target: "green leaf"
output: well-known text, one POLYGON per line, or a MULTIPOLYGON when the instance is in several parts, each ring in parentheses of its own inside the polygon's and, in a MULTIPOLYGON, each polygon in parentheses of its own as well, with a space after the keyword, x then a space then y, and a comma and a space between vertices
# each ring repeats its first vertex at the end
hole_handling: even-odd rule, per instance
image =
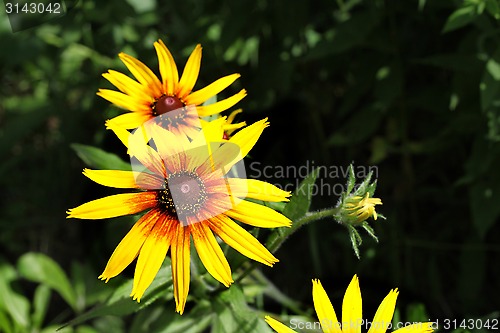
POLYGON ((367 187, 367 191, 370 195, 370 197, 374 197, 374 193, 376 189, 377 184, 377 180, 375 180, 375 181, 368 185, 367 187))
POLYGON ((429 316, 426 310, 426 308, 424 304, 420 303, 413 303, 409 304, 406 310, 406 315, 405 320, 409 322, 424 322, 428 321, 430 317, 429 316))
POLYGON ((51 290, 49 286, 42 284, 36 288, 33 301, 33 306, 34 308, 32 316, 32 326, 36 328, 41 328, 47 311, 50 299, 51 294, 51 290))
POLYGON ((489 59, 486 65, 486 70, 492 77, 495 81, 500 81, 500 64, 494 59, 489 59))
POLYGON ((422 12, 425 6, 426 2, 426 0, 418 0, 418 9, 421 13, 422 12))
POLYGON ((60 66, 61 76, 65 78, 70 78, 78 69, 82 67, 83 62, 87 59, 91 57, 92 51, 91 49, 85 46, 80 44, 75 43, 71 44, 65 48, 61 55, 60 66))
POLYGON ((70 282, 65 273, 55 261, 49 257, 41 253, 27 253, 20 258, 17 265, 19 273, 25 278, 31 281, 47 285, 59 293, 64 300, 74 309, 76 308, 76 296, 70 282))
POLYGON ((230 333, 234 332, 243 333, 252 333, 256 332, 263 333, 271 333, 273 332, 270 327, 266 324, 262 316, 257 312, 248 307, 242 289, 237 285, 233 285, 231 288, 221 293, 213 303, 213 308, 216 315, 213 317, 211 333, 230 333))
POLYGON ((348 173, 349 173, 348 177, 347 186, 346 192, 345 190, 346 195, 349 195, 354 188, 356 183, 356 178, 354 173, 354 169, 352 164, 350 164, 348 168, 348 173))
POLYGON ((75 76, 75 72, 78 72, 83 65, 86 60, 90 60, 95 63, 106 67, 112 64, 112 60, 104 56, 92 49, 85 45, 77 43, 72 43, 64 49, 61 55, 60 65, 60 69, 61 77, 68 80, 75 76))
POLYGON ((212 320, 211 304, 207 301, 199 301, 192 310, 182 316, 174 312, 173 309, 167 309, 163 306, 159 306, 152 310, 142 311, 135 317, 129 333, 197 333, 206 332, 212 320))
MULTIPOLYGON (((101 332, 92 327, 86 326, 80 326, 76 328, 75 333, 99 333, 101 332)), ((59 331, 57 332, 59 333, 59 331)))
POLYGON ((279 212, 283 212, 286 206, 286 203, 284 202, 276 202, 262 201, 263 204, 268 207, 279 212))
POLYGON ((481 238, 484 238, 489 229, 496 223, 500 214, 500 206, 498 203, 498 198, 500 194, 500 175, 497 173, 492 173, 481 180, 477 180, 470 188, 470 203, 473 223, 481 238))
POLYGON ((500 136, 500 57, 500 48, 497 49, 491 58, 487 62, 485 67, 480 85, 481 108, 486 114, 488 121, 488 138, 493 141, 498 141, 500 136))
MULTIPOLYGON (((71 279, 73 284, 73 288, 75 292, 77 312, 81 312, 85 308, 86 298, 86 287, 85 283, 86 273, 83 266, 79 263, 73 262, 71 268, 71 279)), ((93 275, 93 280, 95 280, 95 275, 93 275)))
POLYGON ((492 144, 488 144, 488 141, 484 137, 480 137, 475 140, 469 157, 465 166, 466 173, 460 182, 463 184, 469 184, 469 202, 472 220, 473 225, 481 238, 483 238, 491 227, 496 223, 500 213, 500 205, 498 205, 498 197, 500 193, 500 173, 497 172, 500 161, 500 146, 492 144))
POLYGON ((119 157, 112 153, 107 152, 99 148, 91 146, 73 143, 71 147, 83 161, 87 166, 98 169, 111 170, 131 170, 130 163, 124 161, 119 157))
POLYGON ((358 187, 355 192, 355 195, 362 196, 364 196, 366 192, 370 193, 370 195, 372 198, 376 187, 376 181, 370 184, 371 179, 373 175, 373 171, 370 171, 363 181, 358 187))
POLYGON ((362 239, 361 237, 354 226, 350 225, 347 225, 348 231, 349 231, 349 235, 351 242, 351 244, 357 258, 360 259, 359 247, 362 243, 362 239))
POLYGON ((486 9, 495 19, 499 20, 500 18, 500 5, 498 0, 485 0, 486 9))
POLYGON ((316 168, 301 182, 299 186, 295 191, 291 198, 289 203, 285 207, 282 213, 293 221, 305 215, 308 211, 310 207, 315 182, 319 172, 319 169, 316 168))
POLYGON ((263 205, 268 207, 272 209, 282 213, 285 208, 287 204, 286 202, 274 202, 259 200, 258 199, 246 198, 245 200, 263 205))
POLYGON ((154 0, 127 0, 127 1, 134 9, 136 13, 142 13, 154 10, 156 7, 156 1, 154 0))
POLYGON ((14 329, 11 325, 10 321, 6 313, 1 308, 0 311, 0 332, 10 333, 14 331, 14 329))
POLYGON ((477 16, 476 7, 472 5, 470 5, 458 9, 453 12, 448 18, 442 31, 442 33, 446 33, 458 29, 467 25, 475 20, 477 16))
POLYGON ((0 261, 0 310, 3 309, 9 314, 17 326, 26 330, 29 325, 28 318, 29 318, 30 304, 28 300, 24 296, 20 295, 13 290, 11 286, 16 277, 16 273, 13 267, 6 263, 0 261))
POLYGON ((119 286, 106 302, 75 318, 64 325, 63 327, 68 325, 72 326, 80 324, 88 320, 98 317, 110 315, 117 316, 124 316, 138 311, 150 305, 161 297, 164 300, 169 300, 173 298, 173 294, 169 289, 172 283, 172 278, 170 266, 170 259, 166 258, 159 272, 152 283, 146 291, 140 302, 134 301, 130 296, 133 285, 132 279, 119 286))
POLYGON ((368 222, 364 221, 362 224, 362 226, 369 235, 377 242, 378 242, 378 239, 373 229, 369 224, 368 222))
POLYGON ((77 312, 80 313, 89 306, 104 302, 114 292, 111 288, 100 280, 96 279, 95 272, 89 265, 73 262, 71 268, 71 276, 70 276, 77 299, 77 312))

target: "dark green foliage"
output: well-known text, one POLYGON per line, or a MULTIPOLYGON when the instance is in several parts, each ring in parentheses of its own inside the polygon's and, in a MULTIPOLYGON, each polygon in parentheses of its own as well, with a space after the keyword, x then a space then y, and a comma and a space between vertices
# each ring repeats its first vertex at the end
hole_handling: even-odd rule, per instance
MULTIPOLYGON (((380 243, 365 237, 359 262, 354 256, 344 228, 328 218, 300 229, 275 253, 280 262, 264 273, 285 293, 311 306, 310 279, 321 278, 338 310, 344 289, 354 273, 359 274, 368 318, 390 289, 399 286, 402 320, 425 312, 430 318, 481 318, 499 310, 500 244, 500 6, 498 0, 434 1, 361 0, 313 1, 257 0, 118 1, 83 0, 67 2, 67 14, 29 29, 13 33, 4 9, 0 10, 0 213, 1 286, 13 303, 8 313, 0 302, 0 330, 7 330, 11 321, 22 321, 31 308, 34 328, 67 322, 90 306, 107 299, 101 294, 82 304, 65 285, 69 279, 57 272, 63 282, 56 287, 26 272, 27 252, 45 253, 69 273, 74 264, 84 262, 86 275, 97 277, 132 220, 127 218, 104 221, 65 220, 65 211, 87 201, 121 191, 97 186, 80 173, 87 165, 76 155, 98 163, 120 164, 127 152, 113 133, 104 129, 104 121, 122 112, 94 94, 98 88, 112 88, 101 74, 111 68, 128 73, 116 55, 122 51, 138 57, 158 73, 153 42, 161 37, 173 53, 180 71, 196 43, 204 46, 198 89, 227 74, 241 72, 242 76, 220 99, 245 88, 249 95, 239 104, 245 111, 241 118, 250 122, 268 116, 271 124, 255 147, 248 162, 257 161, 263 166, 301 166, 311 160, 318 166, 377 165, 377 193, 385 205, 376 207, 388 220, 371 224, 380 243), (101 151, 89 149, 91 145, 115 154, 110 162, 101 151)), ((181 331, 185 328, 174 312, 166 282, 163 293, 151 309, 151 316, 181 331), (172 321, 154 315, 164 305, 172 321)), ((123 323, 104 317, 93 322, 91 332, 101 332, 103 327, 133 327, 134 332, 147 332, 149 328, 127 317, 123 323)), ((240 290, 214 296, 213 311, 227 317, 240 315, 225 302, 240 290)), ((313 197, 311 210, 334 206, 340 193, 320 193, 313 197)), ((206 306, 198 304, 192 317, 203 331, 206 306)), ((322 177, 320 172, 315 184, 346 184, 343 177, 322 177)), ((134 272, 132 266, 118 280, 117 284, 100 285, 110 293, 134 272)), ((273 174, 268 181, 284 185, 297 180, 292 177, 273 174)), ((139 306, 128 304, 116 311, 135 312, 139 306)), ((47 258, 39 264, 58 271, 47 258)), ((266 310, 280 312, 281 306, 265 305, 266 310)), ((230 325, 220 322, 221 333, 230 325)), ((154 332, 162 332, 153 322, 154 332)), ((69 280, 77 288, 74 276, 69 280)))

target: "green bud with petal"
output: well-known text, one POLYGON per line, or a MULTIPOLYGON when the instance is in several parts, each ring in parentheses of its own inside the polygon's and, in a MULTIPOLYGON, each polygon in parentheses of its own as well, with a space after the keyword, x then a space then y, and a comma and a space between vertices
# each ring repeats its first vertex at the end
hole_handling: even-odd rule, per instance
POLYGON ((361 184, 356 186, 356 179, 354 173, 352 163, 349 167, 349 174, 346 189, 342 194, 340 199, 336 206, 337 210, 333 217, 341 224, 347 227, 355 254, 359 258, 359 247, 362 241, 361 237, 356 229, 359 227, 363 228, 368 234, 378 242, 377 238, 374 231, 366 221, 370 218, 376 219, 379 218, 386 218, 376 212, 376 205, 382 205, 382 200, 373 196, 376 188, 376 181, 370 182, 373 174, 370 172, 361 184))

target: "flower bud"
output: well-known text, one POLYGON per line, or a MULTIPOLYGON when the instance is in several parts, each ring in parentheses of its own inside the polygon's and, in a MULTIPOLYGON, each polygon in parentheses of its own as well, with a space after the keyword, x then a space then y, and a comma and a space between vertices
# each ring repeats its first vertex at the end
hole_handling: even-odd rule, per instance
POLYGON ((353 249, 359 259, 359 247, 362 243, 362 239, 356 228, 361 226, 368 234, 378 242, 378 240, 373 230, 366 220, 371 217, 375 220, 379 217, 386 219, 383 215, 376 213, 375 205, 382 205, 382 199, 373 197, 376 188, 377 182, 375 181, 371 183, 372 172, 370 172, 360 185, 357 186, 352 164, 349 167, 349 177, 347 183, 346 189, 342 194, 337 206, 337 213, 333 216, 339 223, 347 227, 350 237, 353 249))

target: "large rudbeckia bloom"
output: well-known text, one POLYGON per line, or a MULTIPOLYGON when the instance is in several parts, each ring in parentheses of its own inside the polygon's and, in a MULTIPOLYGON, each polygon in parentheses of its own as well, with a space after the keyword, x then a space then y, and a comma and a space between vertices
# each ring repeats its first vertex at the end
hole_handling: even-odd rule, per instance
POLYGON ((240 75, 234 74, 223 77, 197 91, 192 92, 198 77, 200 68, 202 49, 200 45, 196 46, 189 58, 180 79, 176 64, 170 52, 163 42, 159 40, 153 44, 158 56, 161 79, 143 63, 137 59, 124 53, 120 53, 119 57, 137 80, 117 71, 111 70, 102 75, 121 91, 101 89, 97 94, 119 107, 131 111, 113 118, 107 122, 108 126, 115 125, 129 129, 135 129, 147 121, 159 115, 165 115, 164 122, 161 126, 175 133, 183 133, 189 137, 198 130, 199 118, 217 114, 232 107, 247 95, 244 88, 238 93, 228 98, 206 106, 200 106, 210 98, 218 94, 234 82, 240 75), (182 112, 189 105, 196 106, 196 112, 182 112))
MULTIPOLYGON (((392 289, 379 306, 371 323, 367 322, 362 319, 362 301, 358 277, 355 275, 351 281, 345 293, 342 306, 342 323, 338 321, 337 317, 329 298, 319 280, 313 280, 313 300, 319 323, 309 323, 317 329, 321 326, 322 331, 326 333, 361 333, 361 327, 369 327, 368 333, 385 333, 392 325, 391 321, 394 313, 398 290, 392 289)), ((425 323, 416 323, 409 325, 401 325, 392 333, 428 333, 433 331, 431 322, 425 323)), ((295 331, 274 319, 266 315, 266 321, 277 333, 294 333, 295 331)))
POLYGON ((190 240, 192 239, 200 260, 212 276, 227 287, 233 282, 229 265, 215 235, 230 246, 249 258, 270 266, 278 261, 258 240, 232 219, 256 227, 273 228, 291 225, 288 218, 267 207, 243 199, 248 198, 267 201, 287 201, 290 194, 266 182, 235 177, 230 173, 255 144, 268 123, 265 119, 243 129, 227 140, 222 140, 224 118, 206 124, 191 141, 182 135, 177 136, 171 132, 157 125, 142 126, 128 139, 128 150, 135 166, 134 171, 94 170, 84 169, 84 175, 99 184, 112 187, 138 189, 134 193, 116 194, 89 202, 68 211, 68 217, 86 219, 102 219, 132 214, 148 210, 136 223, 119 244, 112 255, 100 278, 107 281, 121 272, 138 256, 131 296, 139 301, 159 270, 169 249, 170 249, 176 311, 183 314, 190 283, 190 240))

